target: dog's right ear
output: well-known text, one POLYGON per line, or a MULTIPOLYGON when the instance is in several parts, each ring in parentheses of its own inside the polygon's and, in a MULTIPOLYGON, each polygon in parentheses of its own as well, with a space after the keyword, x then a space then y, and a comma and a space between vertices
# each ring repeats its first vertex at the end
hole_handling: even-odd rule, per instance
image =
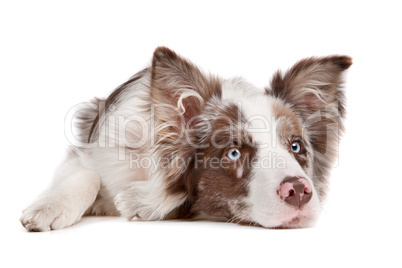
POLYGON ((338 116, 344 117, 345 113, 344 102, 344 94, 341 89, 342 79, 342 73, 352 65, 352 58, 348 56, 336 56, 320 57, 321 58, 313 57, 304 59, 295 64, 291 69, 287 71, 284 75, 279 71, 275 74, 271 81, 271 88, 267 89, 267 93, 284 101, 290 105, 304 120, 319 110, 326 109, 331 106, 337 110, 338 116))
POLYGON ((214 95, 221 95, 221 86, 219 80, 215 78, 208 78, 202 74, 200 70, 189 61, 182 58, 171 50, 165 47, 158 47, 155 51, 153 57, 151 71, 151 95, 153 103, 155 106, 155 116, 163 123, 168 122, 175 123, 182 128, 194 117, 200 114, 206 101, 214 95))

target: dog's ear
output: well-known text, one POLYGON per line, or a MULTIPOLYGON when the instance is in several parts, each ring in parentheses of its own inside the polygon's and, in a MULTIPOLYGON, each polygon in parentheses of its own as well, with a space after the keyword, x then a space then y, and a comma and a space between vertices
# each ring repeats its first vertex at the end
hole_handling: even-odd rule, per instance
POLYGON ((279 71, 274 75, 271 81, 271 88, 267 89, 267 93, 283 100, 287 103, 305 120, 313 114, 322 109, 331 109, 335 107, 338 112, 339 116, 344 117, 345 113, 344 104, 344 94, 341 89, 342 79, 342 72, 350 67, 352 63, 352 59, 347 56, 330 56, 328 57, 316 58, 314 57, 305 59, 298 62, 289 70, 284 75, 279 71))
POLYGON ((151 74, 151 94, 152 100, 155 105, 155 116, 162 122, 170 122, 174 121, 179 122, 181 126, 187 123, 194 117, 200 114, 206 101, 214 95, 221 95, 220 83, 217 79, 212 77, 208 78, 202 74, 198 68, 190 62, 182 58, 172 51, 165 47, 158 47, 155 51, 153 56, 151 74))

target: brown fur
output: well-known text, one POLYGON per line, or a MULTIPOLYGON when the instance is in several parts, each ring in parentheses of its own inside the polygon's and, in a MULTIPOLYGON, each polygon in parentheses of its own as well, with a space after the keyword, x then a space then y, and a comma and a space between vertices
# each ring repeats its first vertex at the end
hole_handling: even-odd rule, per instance
POLYGON ((205 110, 203 122, 197 125, 199 130, 198 134, 203 146, 198 152, 202 159, 197 165, 198 180, 194 183, 197 187, 194 198, 194 203, 193 212, 202 211, 211 216, 223 216, 236 220, 240 220, 238 213, 247 213, 249 208, 240 200, 248 194, 248 187, 251 175, 251 164, 256 154, 256 147, 249 143, 252 142, 251 137, 245 132, 243 127, 246 121, 236 105, 230 104, 225 105, 216 101, 209 105, 205 110), (242 157, 236 161, 232 161, 227 158, 227 153, 231 148, 236 148, 241 151, 242 157), (239 166, 243 167, 242 177, 238 178, 236 171, 239 166), (208 122, 211 124, 211 128, 204 127, 202 124, 208 122), (221 165, 214 165, 213 161, 220 161, 221 165), (212 144, 221 145, 217 147, 212 144))
POLYGON ((302 126, 301 122, 299 118, 291 108, 281 100, 277 100, 273 103, 273 107, 272 107, 274 115, 278 122, 277 130, 279 142, 286 148, 288 148, 289 153, 293 154, 296 159, 305 171, 307 170, 309 162, 308 160, 306 146, 308 144, 303 138, 302 126), (301 150, 299 154, 295 154, 290 150, 292 142, 300 142, 301 146, 301 150))
POLYGON ((155 106, 155 116, 161 125, 157 130, 157 140, 155 149, 161 158, 170 160, 172 169, 166 171, 167 190, 169 194, 179 195, 183 195, 187 196, 187 200, 183 205, 180 210, 183 215, 188 213, 193 201, 192 193, 196 190, 192 182, 197 178, 198 174, 192 169, 188 169, 186 164, 190 165, 194 164, 194 154, 196 150, 194 143, 197 143, 197 136, 194 130, 195 119, 203 110, 205 103, 213 97, 220 98, 221 94, 221 85, 219 80, 213 77, 208 78, 203 75, 198 68, 188 61, 178 56, 172 51, 163 47, 159 47, 154 53, 151 71, 151 95, 152 101, 155 106), (180 95, 188 93, 188 97, 182 100, 183 107, 177 107, 180 95), (184 159, 189 161, 186 163, 176 163, 184 159))

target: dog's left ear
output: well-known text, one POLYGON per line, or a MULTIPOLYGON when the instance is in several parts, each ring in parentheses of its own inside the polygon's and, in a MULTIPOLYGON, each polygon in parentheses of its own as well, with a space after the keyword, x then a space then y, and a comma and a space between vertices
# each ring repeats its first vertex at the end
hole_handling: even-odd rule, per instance
POLYGON ((322 109, 331 109, 335 106, 339 116, 344 117, 345 113, 344 106, 344 94, 341 89, 342 79, 342 72, 350 67, 352 63, 352 58, 348 56, 331 56, 327 57, 317 58, 313 57, 302 60, 297 63, 283 75, 279 71, 272 77, 270 89, 266 89, 267 93, 283 100, 287 103, 300 115, 303 120, 306 120, 309 116, 322 109))

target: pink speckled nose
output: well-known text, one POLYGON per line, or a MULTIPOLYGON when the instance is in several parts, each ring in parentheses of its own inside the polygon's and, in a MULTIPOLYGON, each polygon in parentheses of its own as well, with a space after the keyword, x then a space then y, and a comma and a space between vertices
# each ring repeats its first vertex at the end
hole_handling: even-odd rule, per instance
POLYGON ((299 177, 286 177, 282 182, 279 187, 277 192, 281 199, 285 201, 289 205, 294 207, 300 209, 311 200, 312 194, 312 189, 311 185, 305 178, 299 177))

